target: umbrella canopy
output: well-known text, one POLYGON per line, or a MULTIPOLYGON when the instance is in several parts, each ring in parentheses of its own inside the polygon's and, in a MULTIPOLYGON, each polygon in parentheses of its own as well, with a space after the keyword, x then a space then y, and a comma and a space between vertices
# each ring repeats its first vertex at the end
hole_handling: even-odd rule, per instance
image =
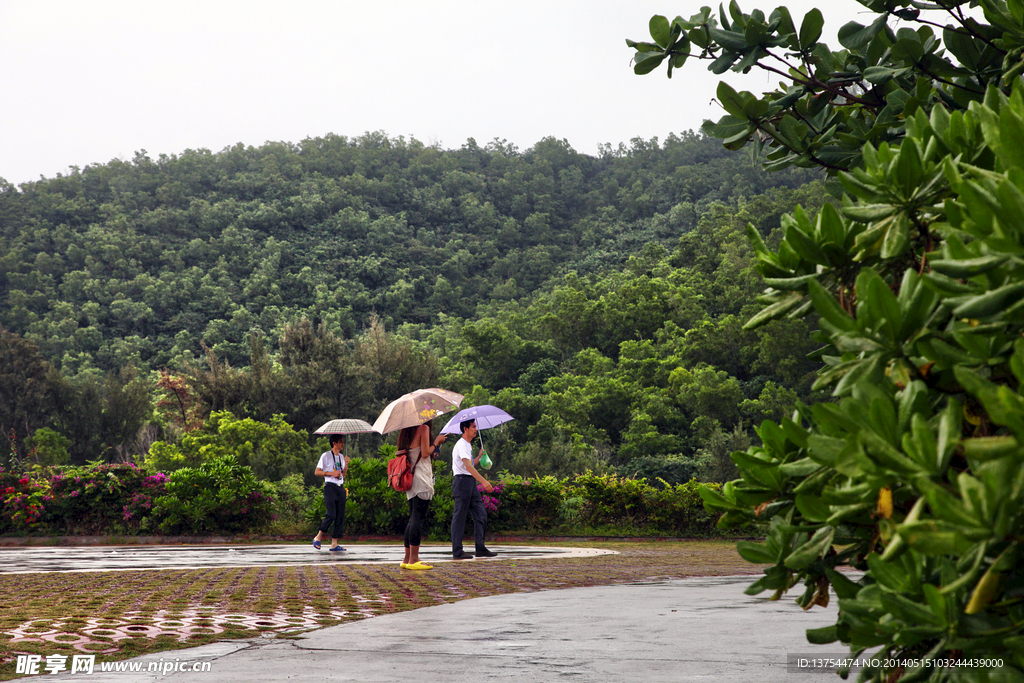
POLYGON ((382 434, 388 433, 407 427, 416 426, 436 417, 456 409, 463 398, 461 394, 437 388, 417 390, 406 394, 392 402, 384 409, 373 424, 373 430, 382 434))
POLYGON ((508 413, 492 405, 482 405, 459 411, 444 427, 440 432, 447 434, 461 434, 460 423, 467 420, 475 420, 477 425, 478 429, 488 429, 515 419, 508 413))
POLYGON ((368 423, 362 420, 356 419, 335 419, 326 423, 313 432, 316 434, 324 435, 335 434, 347 434, 370 433, 374 431, 372 426, 368 423))

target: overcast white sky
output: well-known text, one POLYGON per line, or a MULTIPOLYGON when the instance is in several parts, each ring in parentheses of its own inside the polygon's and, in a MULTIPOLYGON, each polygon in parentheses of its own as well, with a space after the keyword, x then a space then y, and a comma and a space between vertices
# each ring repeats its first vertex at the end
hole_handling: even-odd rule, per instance
MULTIPOLYGON (((501 137, 525 150, 546 135, 566 139, 577 151, 595 155, 598 143, 619 143, 698 128, 705 118, 718 119, 723 113, 712 101, 719 78, 695 61, 668 81, 663 72, 634 76, 624 39, 648 40, 647 23, 652 14, 691 16, 704 2, 669 0, 289 0, 202 1, 0 0, 0 98, 0 177, 16 184, 114 158, 129 159, 145 148, 151 157, 200 148, 218 151, 237 142, 256 146, 270 139, 293 142, 330 133, 351 136, 378 130, 456 149, 472 136, 481 144, 501 137)), ((855 0, 830 0, 825 12, 825 34, 832 37, 847 20, 870 20, 855 0)), ((817 0, 740 4, 745 11, 785 4, 798 22, 817 0)), ((723 77, 735 86, 759 92, 773 85, 763 74, 744 78, 730 72, 723 77)))

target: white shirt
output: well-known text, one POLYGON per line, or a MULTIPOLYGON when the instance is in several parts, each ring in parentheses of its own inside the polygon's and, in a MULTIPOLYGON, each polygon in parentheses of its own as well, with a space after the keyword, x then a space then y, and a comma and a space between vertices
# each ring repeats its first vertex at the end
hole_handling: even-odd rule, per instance
POLYGON ((453 473, 456 475, 467 475, 471 476, 471 474, 466 468, 462 458, 468 459, 472 464, 473 456, 471 443, 465 439, 460 437, 453 449, 453 473))
MULTIPOLYGON (((345 461, 344 456, 341 452, 337 456, 330 450, 321 455, 318 465, 318 468, 325 472, 338 470, 344 472, 345 468, 345 461)), ((344 482, 344 477, 337 477, 327 476, 324 481, 342 486, 344 482)))

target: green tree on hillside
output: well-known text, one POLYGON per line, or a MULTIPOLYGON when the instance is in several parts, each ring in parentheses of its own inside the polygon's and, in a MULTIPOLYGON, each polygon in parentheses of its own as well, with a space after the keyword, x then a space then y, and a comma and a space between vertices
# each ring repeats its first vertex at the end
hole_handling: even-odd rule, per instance
POLYGON ((179 370, 204 358, 203 344, 236 369, 249 364, 251 332, 259 332, 272 356, 286 326, 305 318, 350 341, 377 315, 388 327, 438 324, 441 315, 470 318, 479 304, 525 298, 572 270, 585 275, 619 267, 648 244, 670 249, 712 202, 732 203, 775 186, 796 187, 813 176, 804 170, 773 177, 729 156, 701 134, 672 135, 663 141, 639 139, 596 157, 576 152, 563 141, 548 138, 524 152, 500 141, 448 150, 374 132, 356 139, 330 135, 296 144, 270 143, 257 148, 237 145, 216 153, 201 150, 153 159, 142 151, 134 159, 89 166, 58 177, 0 189, 0 326, 38 344, 45 358, 67 376, 134 368, 179 370))
POLYGON ((52 409, 60 381, 59 376, 51 365, 44 358, 35 344, 0 328, 0 425, 4 438, 0 445, 4 452, 17 458, 26 455, 25 440, 38 429, 51 425, 52 409))

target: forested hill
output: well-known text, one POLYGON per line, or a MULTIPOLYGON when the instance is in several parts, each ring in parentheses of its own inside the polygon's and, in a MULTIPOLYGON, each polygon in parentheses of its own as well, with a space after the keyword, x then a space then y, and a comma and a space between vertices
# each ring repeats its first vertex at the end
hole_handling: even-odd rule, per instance
POLYGON ((286 325, 305 316, 347 337, 358 333, 376 312, 388 326, 436 322, 439 314, 472 318, 479 304, 520 299, 572 269, 582 274, 617 269, 652 242, 673 248, 715 201, 731 204, 779 186, 796 188, 814 177, 806 170, 767 174, 702 135, 691 134, 604 148, 597 157, 576 152, 565 142, 548 137, 524 152, 497 140, 481 148, 472 140, 456 151, 375 133, 356 138, 329 136, 295 144, 269 143, 257 148, 238 145, 218 153, 201 150, 151 160, 143 151, 130 162, 114 161, 16 187, 0 180, 0 327, 38 343, 44 355, 69 376, 91 369, 112 370, 131 364, 141 368, 173 367, 199 351, 201 340, 236 367, 250 363, 249 332, 259 330, 274 344, 286 325))

